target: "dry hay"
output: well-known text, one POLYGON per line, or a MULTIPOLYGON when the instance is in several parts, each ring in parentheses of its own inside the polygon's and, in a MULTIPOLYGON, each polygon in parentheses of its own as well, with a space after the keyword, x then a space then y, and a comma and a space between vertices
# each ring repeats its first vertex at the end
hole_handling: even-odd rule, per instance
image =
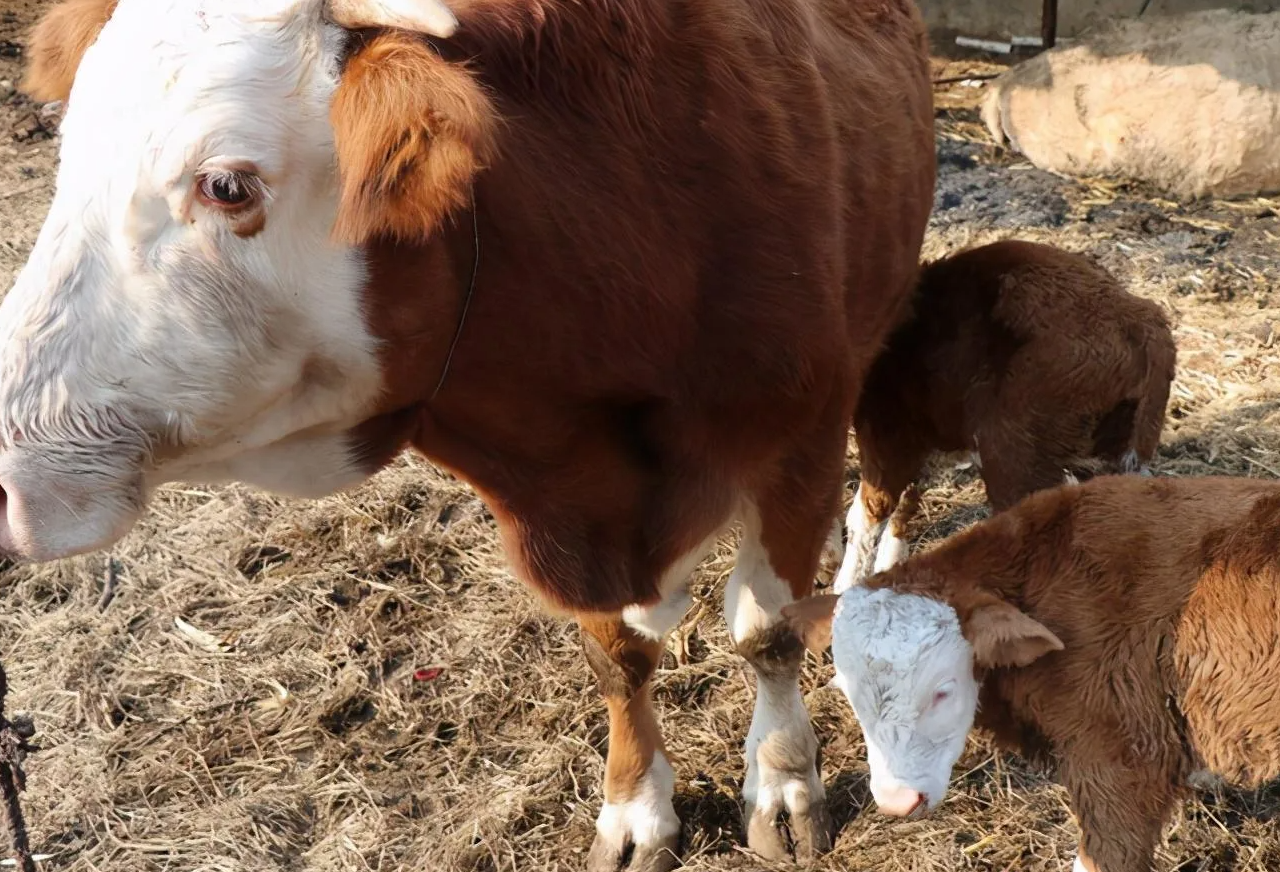
MULTIPOLYGON (((221 872, 245 870, 577 870, 593 833, 606 737, 605 716, 571 624, 546 616, 503 566, 490 517, 471 491, 417 459, 405 458, 353 493, 313 502, 281 502, 241 488, 169 487, 139 529, 112 552, 37 568, 0 568, 0 657, 10 668, 12 706, 35 714, 44 750, 28 762, 27 814, 44 869, 221 872)), ((1058 180, 1010 159, 987 143, 965 101, 981 91, 959 84, 939 120, 940 200, 926 255, 1013 234, 1089 252, 1172 313, 1182 356, 1158 473, 1280 475, 1278 316, 1269 298, 1278 270, 1268 261, 1280 226, 1271 203, 1165 205, 1126 185, 1058 180)), ((1076 831, 1061 788, 975 739, 957 769, 954 792, 930 821, 894 823, 873 813, 859 730, 829 681, 830 665, 809 660, 803 684, 824 749, 824 774, 840 831, 835 852, 818 866, 830 870, 1060 870, 1074 856, 1076 831)), ((674 764, 690 869, 761 869, 765 864, 743 852, 739 815, 742 749, 752 708, 752 677, 728 644, 718 596, 731 564, 728 542, 697 573, 696 612, 671 644, 654 684, 674 764)), ((1280 792, 1205 794, 1180 810, 1159 856, 1164 869, 1280 869, 1280 837, 1271 825, 1280 792)), ((30 128, 30 105, 0 93, 0 287, 7 287, 29 248, 49 197, 54 144, 30 128)), ((934 466, 914 533, 923 546, 986 514, 975 473, 941 460, 934 466)), ((31 18, 32 2, 0 16, 0 79, 13 79, 18 68, 2 49, 31 18)))

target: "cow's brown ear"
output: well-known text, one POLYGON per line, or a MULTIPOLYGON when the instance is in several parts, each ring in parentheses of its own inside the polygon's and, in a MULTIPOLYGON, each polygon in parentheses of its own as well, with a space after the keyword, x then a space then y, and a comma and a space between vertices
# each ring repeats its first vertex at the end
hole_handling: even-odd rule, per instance
POLYGON ((985 598, 969 610, 964 622, 964 632, 973 648, 976 664, 987 668, 1004 667, 1023 667, 1054 650, 1062 650, 1064 646, 1057 636, 1040 623, 1009 603, 993 596, 985 598))
POLYGON ((445 61, 421 38, 405 31, 388 31, 370 38, 347 63, 331 108, 341 188, 335 235, 344 242, 358 245, 377 235, 413 242, 430 235, 451 211, 468 203, 474 176, 482 169, 493 150, 498 119, 491 100, 469 71, 445 61))
POLYGON ((831 644, 833 615, 839 596, 834 594, 823 594, 811 596, 782 608, 782 616, 789 626, 803 641, 806 647, 820 656, 831 644))
POLYGON ((69 96, 76 73, 84 54, 95 41, 116 8, 117 0, 65 0, 46 12, 32 31, 27 47, 28 67, 20 89, 33 99, 42 102, 64 101, 69 96))

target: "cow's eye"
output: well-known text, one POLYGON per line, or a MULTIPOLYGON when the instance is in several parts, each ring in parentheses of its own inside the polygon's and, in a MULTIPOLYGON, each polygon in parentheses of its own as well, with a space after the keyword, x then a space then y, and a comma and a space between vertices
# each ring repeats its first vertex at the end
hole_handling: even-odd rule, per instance
POLYGON ((200 198, 206 205, 224 209, 239 209, 249 204, 255 199, 258 189, 258 182, 255 176, 247 172, 218 170, 209 172, 201 176, 198 181, 198 190, 200 198))

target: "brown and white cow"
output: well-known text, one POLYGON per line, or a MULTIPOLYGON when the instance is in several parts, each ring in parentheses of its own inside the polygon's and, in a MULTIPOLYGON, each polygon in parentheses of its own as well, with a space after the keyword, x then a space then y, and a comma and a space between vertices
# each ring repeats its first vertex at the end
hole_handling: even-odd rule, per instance
POLYGON ((732 637, 759 677, 744 783, 750 847, 770 857, 788 853, 778 822, 787 813, 800 854, 829 844, 816 739, 798 688, 799 650, 778 632, 782 607, 809 593, 826 534, 839 506, 848 425, 864 373, 903 308, 914 278, 934 182, 931 100, 923 24, 910 0, 470 0, 236 0, 65 0, 33 34, 27 90, 43 99, 67 98, 55 198, 28 264, 0 308, 0 552, 41 561, 104 547, 128 532, 160 483, 237 480, 285 494, 316 497, 364 480, 408 444, 472 484, 493 509, 515 571, 555 609, 575 614, 610 713, 610 747, 591 868, 657 870, 675 863, 674 777, 650 703, 649 680, 668 634, 687 611, 689 573, 723 530, 741 521, 743 541, 724 597, 732 637))

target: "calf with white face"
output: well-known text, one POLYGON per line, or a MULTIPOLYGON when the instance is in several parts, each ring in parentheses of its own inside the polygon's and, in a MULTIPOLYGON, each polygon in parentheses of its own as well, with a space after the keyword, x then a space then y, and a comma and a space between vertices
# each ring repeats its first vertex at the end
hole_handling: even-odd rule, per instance
POLYGON ((867 749, 871 792, 881 812, 895 816, 911 816, 933 810, 941 803, 977 712, 981 669, 1024 665, 1063 645, 1048 629, 1010 605, 993 597, 970 610, 964 623, 954 606, 929 596, 858 585, 841 594, 813 596, 785 610, 791 624, 815 653, 831 647, 835 669, 834 683, 848 699, 861 726, 867 749))

